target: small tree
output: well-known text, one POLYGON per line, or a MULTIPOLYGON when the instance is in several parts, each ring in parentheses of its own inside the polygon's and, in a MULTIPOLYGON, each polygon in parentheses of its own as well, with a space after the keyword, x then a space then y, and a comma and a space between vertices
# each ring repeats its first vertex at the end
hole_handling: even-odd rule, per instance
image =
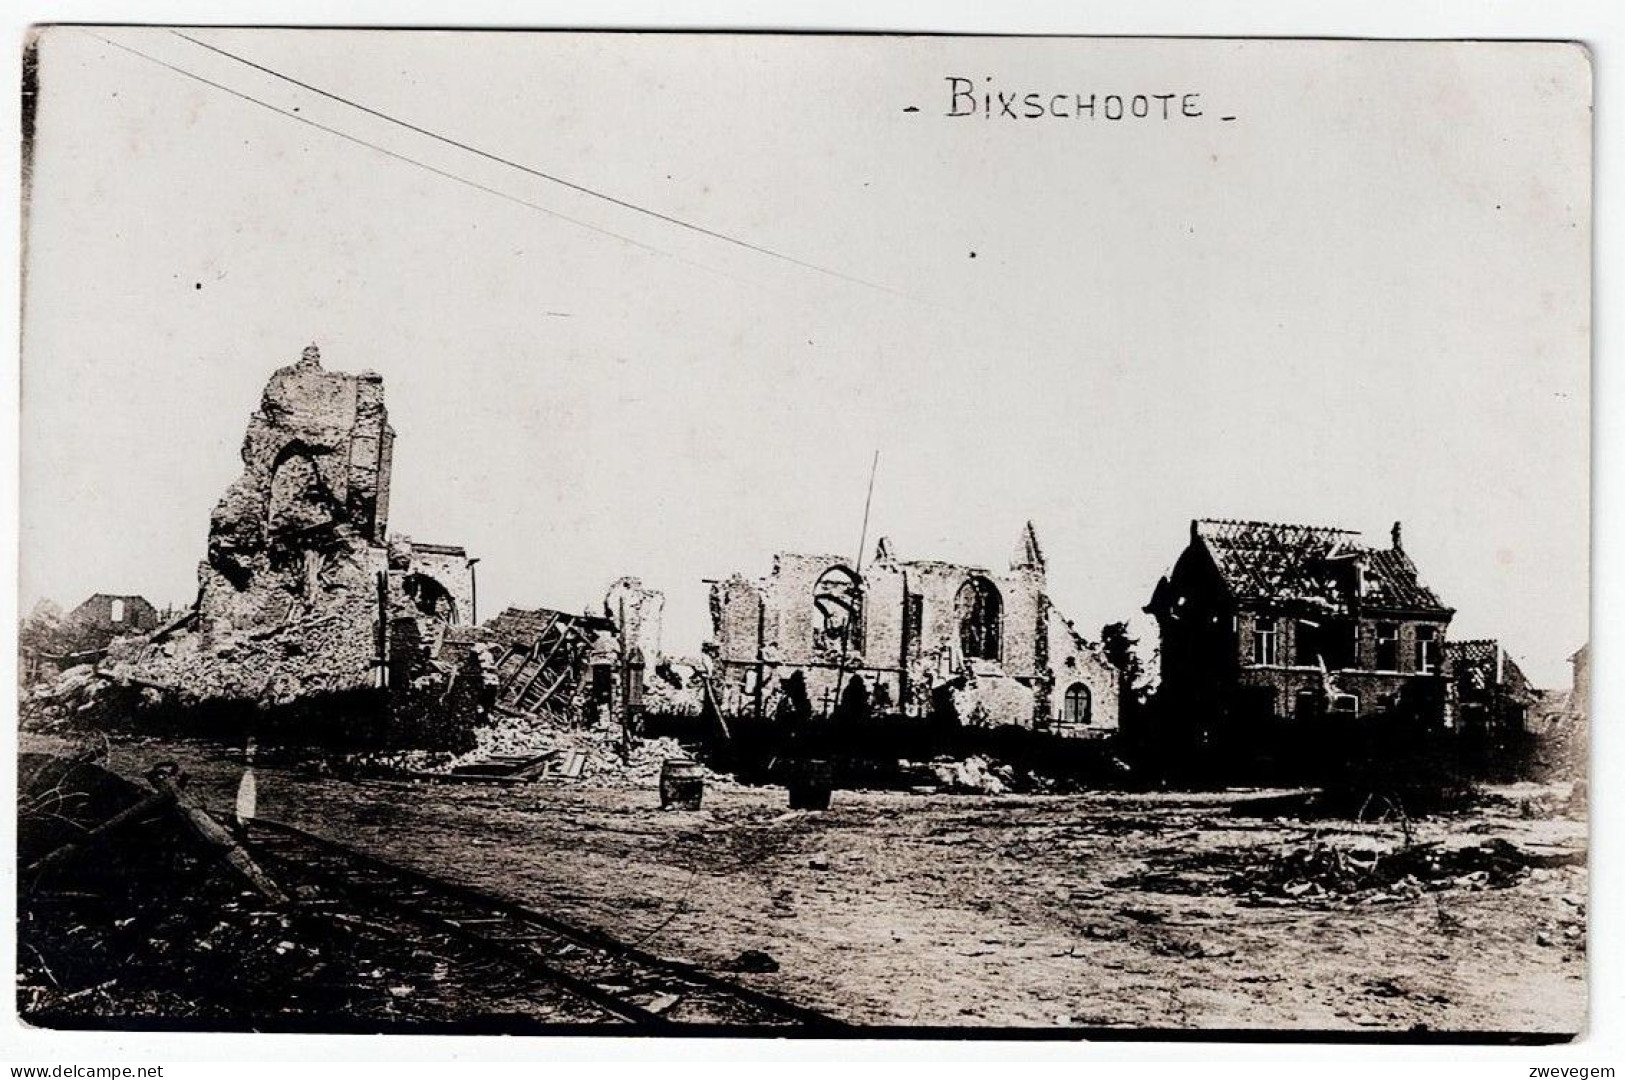
POLYGON ((1141 720, 1147 703, 1148 689, 1145 667, 1137 651, 1138 640, 1129 634, 1128 625, 1124 620, 1103 625, 1101 632, 1101 648, 1106 660, 1117 670, 1118 677, 1120 716, 1125 728, 1132 728, 1141 720))
POLYGON ((1136 650, 1138 640, 1130 636, 1126 620, 1104 625, 1101 631, 1101 646, 1106 659, 1118 672, 1125 691, 1135 690, 1143 679, 1144 668, 1136 650))
POLYGON ((793 729, 805 725, 812 715, 812 709, 804 675, 799 669, 793 671, 781 683, 781 694, 774 711, 774 722, 786 725, 793 729))
POLYGON ((833 718, 839 724, 862 724, 871 718, 871 701, 867 688, 861 675, 855 674, 844 684, 833 718))

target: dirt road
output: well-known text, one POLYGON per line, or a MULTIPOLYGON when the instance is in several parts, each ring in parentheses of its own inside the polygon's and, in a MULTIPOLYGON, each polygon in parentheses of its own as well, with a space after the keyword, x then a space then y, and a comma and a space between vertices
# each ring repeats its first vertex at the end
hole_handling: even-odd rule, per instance
MULTIPOLYGON (((262 767, 258 776, 258 811, 394 861, 493 891, 662 954, 726 972, 747 949, 772 956, 778 971, 737 975, 746 983, 864 1025, 1278 1029, 1575 1033, 1584 1024, 1586 870, 1577 866, 1538 867, 1501 889, 1471 879, 1419 896, 1349 904, 1165 891, 1119 883, 1143 873, 1212 856, 1219 863, 1268 858, 1321 841, 1392 851, 1404 842, 1398 826, 1249 819, 1229 815, 1239 793, 998 797, 839 792, 829 813, 789 812, 782 790, 712 783, 700 812, 661 812, 655 788, 560 782, 510 787, 345 781, 262 767)), ((1413 841, 1461 845, 1497 838, 1546 850, 1584 848, 1585 822, 1520 806, 1515 798, 1460 817, 1415 823, 1413 841)), ((206 803, 229 809, 242 771, 226 751, 195 745, 116 743, 110 765, 129 776, 162 759, 180 759, 206 803)), ((25 750, 49 744, 25 735, 25 750)))

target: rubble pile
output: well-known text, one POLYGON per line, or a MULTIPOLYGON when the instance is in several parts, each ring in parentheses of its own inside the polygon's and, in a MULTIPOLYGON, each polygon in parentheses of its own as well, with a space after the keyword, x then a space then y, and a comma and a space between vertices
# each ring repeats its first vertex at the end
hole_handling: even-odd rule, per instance
POLYGON ((1423 893, 1455 888, 1473 890, 1510 887, 1526 879, 1534 869, 1583 863, 1584 852, 1538 852, 1523 849, 1503 839, 1490 838, 1477 845, 1447 847, 1437 844, 1417 844, 1390 851, 1351 851, 1324 844, 1292 850, 1263 865, 1235 875, 1228 882, 1230 890, 1253 897, 1316 898, 1337 897, 1369 903, 1415 898, 1423 893))
POLYGON ((1556 915, 1543 919, 1537 930, 1535 940, 1537 944, 1544 947, 1561 946, 1580 951, 1586 949, 1587 913, 1587 902, 1585 896, 1577 892, 1569 892, 1560 897, 1556 915))
POLYGON ((987 758, 973 755, 961 760, 935 758, 929 765, 930 773, 943 790, 954 793, 1003 794, 1016 789, 1019 784, 1015 772, 1007 765, 992 763, 987 758))
POLYGON ((495 697, 492 651, 455 623, 469 563, 461 547, 421 544, 387 534, 393 432, 385 409, 381 376, 326 371, 314 345, 296 363, 273 372, 249 421, 241 450, 243 469, 212 511, 195 606, 152 633, 114 639, 92 672, 76 669, 24 703, 37 720, 92 719, 100 702, 112 701, 127 711, 186 712, 201 727, 244 712, 270 715, 246 721, 262 728, 283 720, 304 724, 311 745, 352 743, 462 751, 495 697), (308 730, 323 724, 367 729, 355 732, 308 730))
POLYGON ((1225 894, 1243 897, 1247 903, 1268 906, 1303 903, 1366 905, 1412 901, 1426 894, 1454 889, 1471 891, 1506 888, 1553 868, 1584 865, 1585 851, 1572 849, 1539 850, 1522 848, 1503 839, 1493 838, 1471 845, 1448 847, 1438 843, 1411 844, 1390 849, 1348 848, 1321 841, 1268 854, 1256 852, 1208 852, 1170 860, 1162 866, 1109 883, 1115 886, 1182 895, 1225 894))
POLYGON ((104 691, 110 684, 109 680, 99 674, 93 665, 83 664, 66 669, 52 682, 43 682, 24 692, 20 707, 20 720, 25 727, 49 729, 90 713, 96 709, 104 691))
POLYGON ((1082 789, 1086 785, 1064 768, 1048 774, 1033 764, 1007 761, 985 754, 971 753, 964 756, 941 755, 924 762, 898 759, 888 783, 900 778, 905 785, 922 793, 929 791, 955 794, 996 795, 1009 794, 1064 794, 1082 789))
POLYGON ((449 772, 493 760, 537 756, 554 751, 578 751, 584 756, 580 778, 629 782, 640 786, 657 783, 666 760, 692 758, 692 753, 675 739, 664 737, 649 739, 633 738, 626 744, 624 757, 622 728, 614 723, 571 726, 549 723, 533 718, 498 714, 486 725, 475 730, 476 746, 466 753, 447 758, 429 770, 449 772))
POLYGON ((644 689, 642 705, 646 713, 662 713, 668 715, 697 716, 704 710, 707 670, 703 661, 668 657, 661 660, 653 669, 644 689))

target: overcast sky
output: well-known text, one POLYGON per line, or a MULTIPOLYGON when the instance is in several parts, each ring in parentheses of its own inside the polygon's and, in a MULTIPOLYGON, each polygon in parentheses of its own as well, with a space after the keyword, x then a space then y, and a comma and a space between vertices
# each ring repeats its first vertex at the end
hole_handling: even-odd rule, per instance
POLYGON ((1396 518, 1425 579, 1457 611, 1452 637, 1501 637, 1539 684, 1566 684, 1565 657, 1588 636, 1590 73, 1583 52, 1561 45, 615 36, 206 30, 198 38, 417 126, 738 242, 698 232, 487 160, 285 82, 159 30, 94 30, 151 61, 74 28, 43 35, 24 313, 22 604, 114 591, 189 602, 213 504, 238 472, 242 431, 267 376, 315 341, 331 369, 382 373, 396 442, 391 528, 479 554, 482 613, 510 604, 582 609, 625 573, 668 593, 667 647, 693 652, 708 631, 705 578, 767 571, 774 550, 856 552, 871 455, 881 453, 869 537, 891 536, 899 556, 1004 565, 1029 517, 1046 546, 1053 599, 1085 629, 1132 615, 1148 640, 1156 631, 1139 609, 1184 544, 1191 516, 1226 516, 1347 526, 1383 540, 1396 518), (1096 117, 949 117, 955 76, 996 92, 1097 97, 1096 117), (157 59, 418 162, 411 164, 166 69, 157 59), (1150 118, 1104 119, 1106 94, 1148 95, 1150 118))

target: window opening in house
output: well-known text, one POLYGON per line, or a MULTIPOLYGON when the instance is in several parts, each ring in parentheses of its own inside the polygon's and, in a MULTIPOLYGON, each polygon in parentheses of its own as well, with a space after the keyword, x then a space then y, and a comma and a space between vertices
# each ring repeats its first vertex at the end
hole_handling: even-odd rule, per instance
POLYGON ((1383 671, 1398 671, 1398 624, 1389 622, 1377 623, 1376 640, 1375 669, 1383 671))
POLYGON ((1273 620, 1261 619, 1255 623, 1253 642, 1253 661, 1254 665, 1269 666, 1277 664, 1277 629, 1273 620))
POLYGON ((1321 664, 1323 656, 1322 624, 1311 620, 1298 620, 1295 627, 1294 642, 1294 662, 1296 666, 1317 667, 1321 664))
POLYGON ((1430 626, 1421 626, 1416 628, 1415 652, 1415 667, 1418 672, 1425 674, 1436 674, 1440 668, 1440 645, 1437 628, 1430 626))

